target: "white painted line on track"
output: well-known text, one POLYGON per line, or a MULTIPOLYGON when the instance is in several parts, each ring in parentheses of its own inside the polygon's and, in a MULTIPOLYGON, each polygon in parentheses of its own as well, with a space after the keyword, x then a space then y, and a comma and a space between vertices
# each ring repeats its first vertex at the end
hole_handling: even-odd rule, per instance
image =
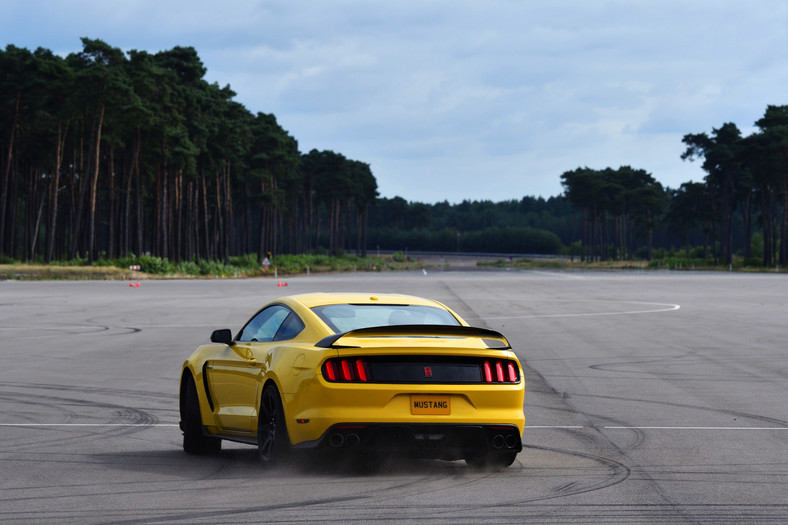
POLYGON ((52 331, 75 330, 75 333, 89 333, 99 331, 106 331, 106 329, 148 329, 171 328, 205 328, 206 324, 168 324, 164 325, 138 324, 126 326, 118 326, 114 325, 106 327, 104 325, 92 324, 67 324, 69 325, 41 326, 0 326, 0 331, 27 331, 31 330, 48 331, 52 331))
POLYGON ((539 270, 530 270, 530 273, 534 274, 550 276, 551 277, 557 277, 562 279, 573 280, 585 280, 587 276, 570 273, 555 272, 539 270))
MULTIPOLYGON (((539 318, 560 318, 583 317, 629 315, 655 313, 674 311, 681 309, 680 304, 639 302, 625 301, 626 304, 650 305, 655 307, 654 309, 636 310, 632 310, 617 312, 578 313, 554 314, 516 316, 484 316, 483 319, 488 320, 534 319, 539 318)), ((585 302, 595 302, 593 301, 582 301, 585 302)))
POLYGON ((41 427, 176 427, 180 425, 176 424, 113 424, 91 423, 0 423, 0 427, 28 427, 32 426, 41 427))
MULTIPOLYGON (((757 431, 788 430, 788 427, 730 427, 708 426, 604 426, 603 429, 616 430, 614 429, 633 430, 685 430, 740 431, 757 431)), ((174 423, 138 424, 84 423, 0 423, 0 427, 178 427, 179 425, 174 423)), ((545 429, 584 429, 593 427, 574 425, 534 425, 532 426, 526 426, 524 430, 545 429)))
MULTIPOLYGON (((788 427, 725 427, 703 426, 604 426, 599 428, 611 430, 617 429, 630 430, 710 430, 714 431, 741 430, 757 431, 768 430, 788 430, 788 427)), ((543 429, 578 429, 595 428, 586 426, 559 426, 536 425, 532 426, 526 426, 524 430, 543 429)))
POLYGON ((605 426, 604 429, 649 430, 722 430, 726 431, 731 430, 748 430, 752 431, 771 430, 788 430, 788 427, 729 427, 679 426, 605 426))
MULTIPOLYGON (((575 313, 534 315, 514 316, 484 316, 476 317, 486 320, 533 319, 542 318, 560 318, 606 316, 631 315, 675 311, 681 308, 679 304, 630 301, 606 301, 574 300, 563 302, 584 303, 608 303, 653 306, 653 309, 642 309, 617 312, 575 313)), ((106 326, 95 324, 73 324, 58 326, 37 326, 33 327, 19 326, 0 326, 0 331, 23 331, 34 330, 53 331, 74 330, 79 333, 89 333, 97 331, 103 332, 107 329, 128 329, 132 328, 141 330, 148 329, 191 328, 204 328, 205 324, 146 324, 138 323, 131 326, 106 326)))
POLYGON ((534 426, 526 426, 525 428, 526 430, 535 429, 582 429, 587 427, 581 426, 544 426, 536 425, 534 426))

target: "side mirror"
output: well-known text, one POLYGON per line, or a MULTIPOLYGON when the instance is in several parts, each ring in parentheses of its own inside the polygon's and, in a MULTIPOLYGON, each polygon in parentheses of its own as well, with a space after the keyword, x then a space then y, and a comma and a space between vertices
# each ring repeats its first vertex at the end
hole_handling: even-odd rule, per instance
POLYGON ((230 329, 220 329, 212 332, 210 339, 211 342, 224 344, 229 345, 233 344, 232 334, 230 329))

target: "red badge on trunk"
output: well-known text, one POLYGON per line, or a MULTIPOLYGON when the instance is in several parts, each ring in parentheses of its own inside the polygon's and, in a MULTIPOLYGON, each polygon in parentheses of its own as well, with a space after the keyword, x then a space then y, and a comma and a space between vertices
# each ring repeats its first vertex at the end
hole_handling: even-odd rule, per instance
POLYGON ((432 372, 431 367, 424 367, 424 371, 425 377, 432 377, 432 372))

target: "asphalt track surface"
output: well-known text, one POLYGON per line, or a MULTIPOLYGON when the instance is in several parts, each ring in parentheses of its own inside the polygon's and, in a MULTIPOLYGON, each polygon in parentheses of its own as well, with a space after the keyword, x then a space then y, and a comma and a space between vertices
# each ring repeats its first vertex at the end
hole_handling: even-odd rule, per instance
POLYGON ((0 282, 0 522, 5 523, 390 523, 772 523, 788 521, 788 276, 773 274, 643 272, 433 271, 426 273, 315 275, 286 279, 286 289, 270 279, 149 281, 134 289, 125 282, 0 282), (526 367, 525 448, 511 467, 495 473, 472 471, 464 463, 388 458, 377 471, 360 472, 337 463, 299 460, 271 471, 260 468, 254 448, 229 443, 218 457, 194 457, 182 452, 177 403, 178 377, 182 360, 216 328, 237 328, 262 304, 281 295, 308 291, 392 291, 432 297, 447 303, 472 323, 504 332, 526 367))

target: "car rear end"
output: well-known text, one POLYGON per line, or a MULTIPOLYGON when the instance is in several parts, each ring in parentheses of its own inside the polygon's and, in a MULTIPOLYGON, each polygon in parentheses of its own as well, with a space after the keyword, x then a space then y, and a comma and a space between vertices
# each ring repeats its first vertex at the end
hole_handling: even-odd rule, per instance
POLYGON ((327 449, 384 452, 392 449, 403 450, 418 456, 453 460, 495 457, 512 459, 522 448, 524 382, 520 364, 505 338, 496 332, 469 327, 397 326, 359 330, 319 343, 327 350, 319 372, 306 390, 294 402, 296 426, 289 426, 294 443, 303 447, 322 447, 327 449))

